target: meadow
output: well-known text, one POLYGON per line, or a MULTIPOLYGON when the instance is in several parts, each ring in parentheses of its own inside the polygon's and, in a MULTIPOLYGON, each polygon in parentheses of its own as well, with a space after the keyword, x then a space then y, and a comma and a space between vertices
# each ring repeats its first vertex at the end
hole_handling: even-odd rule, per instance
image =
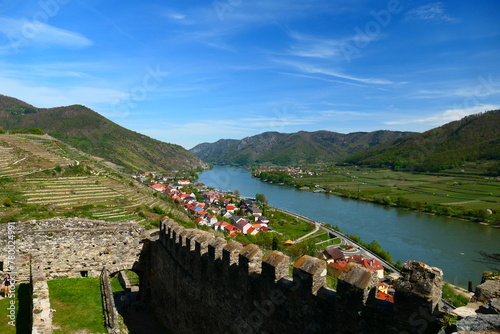
POLYGON ((65 279, 57 279, 48 281, 50 296, 51 308, 55 309, 53 316, 53 321, 54 333, 68 333, 79 330, 86 330, 92 333, 106 333, 106 329, 104 325, 104 321, 99 278, 69 278, 65 279))

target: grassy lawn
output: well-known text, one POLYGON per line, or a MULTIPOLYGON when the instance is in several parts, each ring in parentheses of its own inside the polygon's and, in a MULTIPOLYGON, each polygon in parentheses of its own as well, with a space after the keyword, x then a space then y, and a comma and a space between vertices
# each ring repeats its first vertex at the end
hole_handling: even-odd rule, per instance
POLYGON ((121 284, 117 276, 110 278, 111 286, 113 293, 118 293, 124 291, 124 289, 121 284))
POLYGON ((92 333, 106 333, 104 322, 99 278, 71 278, 67 279, 62 279, 52 280, 48 282, 51 302, 51 307, 56 310, 53 316, 53 324, 57 329, 53 333, 70 333, 74 331, 86 329, 92 333))
POLYGON ((314 225, 300 219, 292 217, 286 214, 281 212, 268 209, 265 214, 271 221, 271 228, 276 231, 282 234, 285 239, 289 239, 294 240, 314 230, 314 225))
POLYGON ((323 248, 327 248, 329 246, 336 245, 340 245, 341 241, 341 239, 337 237, 338 238, 334 238, 322 243, 321 243, 316 246, 323 248))
POLYGON ((325 241, 329 239, 330 239, 330 237, 328 233, 321 229, 317 231, 318 232, 311 236, 305 239, 309 242, 312 243, 316 243, 325 241))
POLYGON ((30 308, 31 300, 29 284, 22 284, 16 287, 15 298, 7 298, 0 300, 0 333, 5 334, 15 333, 22 334, 31 334, 30 308), (12 320, 7 317, 10 313, 8 309, 12 300, 15 300, 15 319, 13 323, 9 324, 12 320))
POLYGON ((128 278, 131 285, 139 285, 139 278, 138 274, 131 270, 127 270, 126 273, 127 278, 128 278))

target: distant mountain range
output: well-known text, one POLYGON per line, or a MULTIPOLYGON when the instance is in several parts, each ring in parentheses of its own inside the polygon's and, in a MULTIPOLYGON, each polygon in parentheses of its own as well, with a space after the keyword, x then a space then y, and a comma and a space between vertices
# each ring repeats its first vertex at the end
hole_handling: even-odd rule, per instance
POLYGON ((466 162, 491 161, 500 161, 500 110, 495 110, 468 116, 458 121, 451 122, 437 128, 421 133, 391 141, 382 144, 356 153, 344 159, 344 162, 353 164, 368 165, 374 167, 389 167, 393 169, 399 169, 423 171, 437 171, 462 165, 466 162))
POLYGON ((279 165, 286 165, 306 163, 314 163, 338 161, 351 154, 388 141, 407 137, 415 133, 409 132, 381 131, 369 132, 360 132, 345 134, 327 131, 306 132, 302 131, 295 133, 289 133, 267 132, 240 140, 222 139, 214 143, 202 143, 189 150, 206 162, 212 163, 246 165, 258 163, 271 163, 279 165))
POLYGON ((500 109, 466 117, 461 120, 449 123, 423 133, 387 131, 359 132, 347 134, 325 131, 287 133, 267 132, 239 140, 222 139, 214 143, 204 143, 196 146, 189 151, 178 145, 162 142, 122 127, 86 107, 79 105, 51 108, 38 108, 14 98, 0 95, 0 127, 10 130, 38 128, 58 139, 89 154, 105 159, 130 171, 154 171, 195 168, 203 165, 203 161, 209 163, 245 165, 268 163, 279 165, 294 165, 308 163, 332 162, 421 171, 435 171, 457 166, 465 162, 486 161, 500 162, 500 109))
POLYGON ((485 161, 500 161, 500 109, 466 117, 462 119, 422 133, 385 131, 361 132, 342 134, 326 131, 306 132, 302 131, 288 134, 273 132, 268 132, 238 140, 222 139, 214 143, 201 143, 190 150, 206 162, 224 164, 247 165, 263 163, 271 163, 279 165, 292 165, 304 163, 334 162, 397 169, 424 171, 436 171, 461 165, 465 162, 485 161))
POLYGON ((152 171, 195 168, 204 165, 202 161, 189 151, 178 145, 162 142, 122 127, 111 121, 85 106, 77 105, 44 109, 35 107, 29 104, 14 98, 0 95, 0 126, 7 130, 38 128, 58 139, 89 154, 108 160, 130 171, 152 171))

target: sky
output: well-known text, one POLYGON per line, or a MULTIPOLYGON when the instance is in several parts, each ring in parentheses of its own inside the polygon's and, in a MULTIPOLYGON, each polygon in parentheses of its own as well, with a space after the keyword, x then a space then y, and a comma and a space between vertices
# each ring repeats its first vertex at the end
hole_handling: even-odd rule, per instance
POLYGON ((399 0, 378 1, 360 0, 162 0, 122 1, 108 0, 0 0, 0 94, 14 97, 41 108, 82 104, 122 126, 162 141, 177 144, 189 149, 200 143, 228 139, 239 139, 268 131, 290 132, 326 130, 344 133, 383 130, 422 132, 468 115, 500 108, 500 2, 496 0, 471 1, 467 0, 445 1, 399 0))

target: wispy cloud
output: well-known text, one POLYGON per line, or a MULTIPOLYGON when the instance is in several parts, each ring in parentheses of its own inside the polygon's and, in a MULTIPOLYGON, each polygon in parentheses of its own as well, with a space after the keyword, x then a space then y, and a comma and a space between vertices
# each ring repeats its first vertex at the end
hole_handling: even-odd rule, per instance
POLYGON ((327 78, 320 76, 302 74, 286 72, 278 71, 274 73, 292 76, 317 80, 334 83, 346 84, 349 85, 361 87, 367 87, 366 85, 350 82, 332 79, 327 78))
POLYGON ((303 72, 311 74, 317 74, 326 76, 328 78, 334 78, 343 79, 366 84, 387 85, 394 84, 394 82, 385 79, 373 78, 365 78, 353 76, 329 69, 319 67, 312 65, 294 62, 284 62, 290 65, 303 72))
POLYGON ((486 111, 490 110, 499 109, 500 107, 499 105, 490 105, 482 104, 470 108, 466 108, 448 109, 437 114, 436 115, 422 118, 410 118, 384 122, 384 124, 391 125, 401 125, 423 123, 434 126, 442 125, 450 122, 458 120, 469 115, 475 114, 486 111))
POLYGON ((435 23, 454 23, 460 21, 458 18, 454 18, 445 11, 445 6, 443 2, 433 2, 428 4, 420 6, 411 10, 407 12, 405 18, 408 20, 423 21, 435 23))
POLYGON ((304 57, 326 59, 333 59, 344 60, 345 58, 345 53, 349 46, 356 45, 359 43, 367 44, 383 37, 384 35, 380 33, 379 34, 363 35, 362 41, 358 40, 362 37, 355 35, 335 39, 318 36, 312 36, 296 32, 292 32, 288 34, 293 41, 289 48, 285 53, 286 55, 304 57))
POLYGON ((37 21, 30 21, 22 19, 17 19, 6 17, 0 17, 0 33, 4 34, 11 42, 10 47, 14 49, 33 45, 47 47, 56 46, 70 48, 81 48, 90 46, 93 44, 91 40, 79 33, 54 27, 37 21))
POLYGON ((0 87, 2 87, 2 94, 13 96, 29 103, 37 107, 53 107, 76 104, 84 104, 89 107, 95 107, 100 104, 110 104, 115 100, 123 97, 125 94, 118 90, 105 87, 93 87, 89 85, 59 86, 55 86, 41 85, 37 83, 18 79, 0 78, 0 87))
POLYGON ((288 55, 303 57, 322 58, 330 58, 336 56, 340 54, 339 44, 344 42, 332 39, 321 38, 307 35, 295 32, 293 32, 288 35, 294 40, 294 42, 287 51, 288 55))

